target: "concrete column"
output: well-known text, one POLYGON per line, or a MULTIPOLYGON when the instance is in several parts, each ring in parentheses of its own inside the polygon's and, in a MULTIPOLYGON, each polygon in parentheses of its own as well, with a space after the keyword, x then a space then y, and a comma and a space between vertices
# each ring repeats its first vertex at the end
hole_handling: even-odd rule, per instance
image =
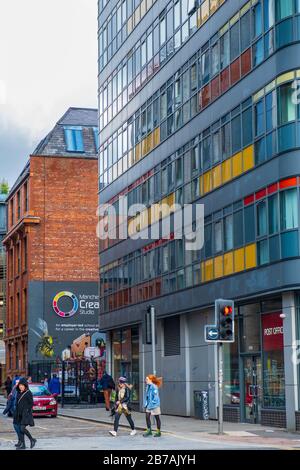
POLYGON ((294 346, 297 339, 296 324, 296 309, 294 292, 286 292, 288 293, 283 293, 282 298, 283 313, 286 317, 283 319, 284 335, 284 357, 285 379, 285 391, 286 411, 287 429, 292 431, 296 429, 296 422, 295 411, 298 410, 298 382, 297 365, 295 361, 293 361, 293 356, 294 346))
POLYGON ((186 416, 190 416, 191 414, 191 384, 190 375, 191 377, 190 370, 190 347, 189 334, 187 317, 185 314, 182 318, 183 327, 184 341, 184 350, 185 358, 184 356, 185 364, 185 369, 186 375, 185 379, 186 383, 186 416))

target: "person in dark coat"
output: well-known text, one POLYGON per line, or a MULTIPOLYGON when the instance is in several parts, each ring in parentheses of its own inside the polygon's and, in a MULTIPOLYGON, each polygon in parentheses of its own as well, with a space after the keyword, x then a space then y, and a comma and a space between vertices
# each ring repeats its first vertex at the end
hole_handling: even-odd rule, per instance
MULTIPOLYGON (((19 380, 17 380, 16 384, 12 390, 11 394, 9 395, 6 407, 3 412, 3 415, 8 415, 9 417, 13 417, 16 407, 16 405, 20 395, 20 393, 17 387, 19 382, 19 380)), ((21 446, 21 432, 20 425, 14 423, 13 426, 18 438, 18 441, 16 445, 15 443, 15 447, 21 446)))
POLYGON ((30 390, 26 379, 21 378, 17 387, 20 393, 17 401, 16 408, 14 414, 14 423, 20 426, 21 435, 20 433, 21 444, 16 449, 22 450, 26 448, 25 443, 25 435, 29 438, 30 442, 30 448, 34 447, 36 443, 36 439, 34 439, 30 433, 26 428, 28 426, 34 426, 34 422, 32 413, 33 401, 33 396, 30 390))
POLYGON ((6 392, 6 397, 8 398, 12 390, 12 381, 10 376, 9 375, 4 383, 4 385, 6 392))
POLYGON ((112 377, 105 371, 100 381, 100 385, 102 388, 104 395, 106 411, 110 411, 110 399, 112 391, 113 390, 115 389, 115 383, 112 377))

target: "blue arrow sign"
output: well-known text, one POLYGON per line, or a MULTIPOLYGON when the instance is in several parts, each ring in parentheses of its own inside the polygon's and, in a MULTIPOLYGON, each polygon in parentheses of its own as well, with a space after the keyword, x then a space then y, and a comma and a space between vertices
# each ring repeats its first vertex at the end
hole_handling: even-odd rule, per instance
POLYGON ((206 328, 205 333, 206 331, 205 340, 208 341, 217 341, 219 336, 219 332, 217 327, 213 325, 207 325, 206 328))

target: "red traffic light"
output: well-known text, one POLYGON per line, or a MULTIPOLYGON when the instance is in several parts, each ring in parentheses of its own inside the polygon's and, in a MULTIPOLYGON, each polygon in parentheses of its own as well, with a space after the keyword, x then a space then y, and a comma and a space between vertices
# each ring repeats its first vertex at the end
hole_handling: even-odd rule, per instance
POLYGON ((226 316, 230 315, 230 313, 231 315, 233 311, 232 306, 225 306, 223 310, 223 314, 226 316))

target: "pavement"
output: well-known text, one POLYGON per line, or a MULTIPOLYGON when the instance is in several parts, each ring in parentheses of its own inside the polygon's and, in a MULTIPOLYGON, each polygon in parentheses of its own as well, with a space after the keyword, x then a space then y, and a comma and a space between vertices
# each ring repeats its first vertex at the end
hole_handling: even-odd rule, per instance
MULTIPOLYGON (((216 450, 220 449, 277 450, 300 450, 300 433, 292 433, 282 429, 267 427, 245 423, 224 423, 224 435, 217 435, 218 425, 216 421, 204 421, 192 418, 162 415, 162 437, 158 439, 151 437, 146 439, 141 435, 145 428, 145 414, 133 411, 133 417, 138 431, 137 435, 133 437, 128 434, 130 430, 125 417, 121 417, 119 433, 117 438, 111 437, 108 432, 112 427, 113 421, 108 412, 101 405, 93 408, 59 408, 59 415, 57 419, 43 418, 37 418, 32 429, 34 436, 38 438, 38 449, 63 449, 70 450, 74 449, 123 450, 133 449, 174 450, 216 450)), ((1 412, 5 402, 4 398, 0 396, 0 450, 12 449, 15 441, 15 435, 12 428, 12 420, 3 416, 1 412)))

